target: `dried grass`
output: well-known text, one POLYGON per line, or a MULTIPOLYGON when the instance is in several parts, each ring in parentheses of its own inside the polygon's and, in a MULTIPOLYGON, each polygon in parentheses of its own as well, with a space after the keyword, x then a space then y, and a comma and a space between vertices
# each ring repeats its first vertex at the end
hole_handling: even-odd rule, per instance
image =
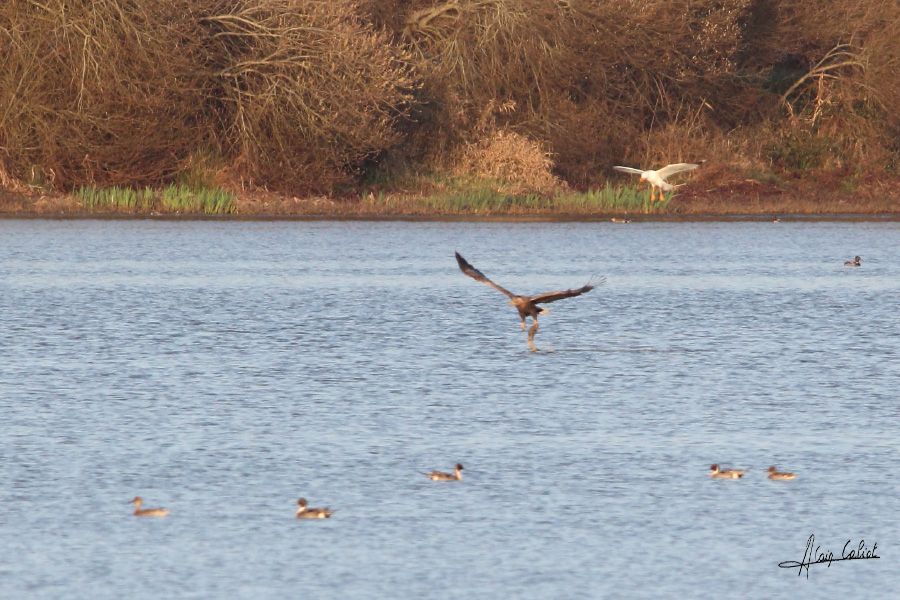
POLYGON ((552 173, 553 161, 549 153, 538 143, 514 132, 500 130, 478 142, 465 147, 456 166, 456 174, 461 175, 471 175, 498 182, 496 189, 499 193, 513 196, 533 194, 543 196, 550 196, 566 189, 565 184, 552 173))

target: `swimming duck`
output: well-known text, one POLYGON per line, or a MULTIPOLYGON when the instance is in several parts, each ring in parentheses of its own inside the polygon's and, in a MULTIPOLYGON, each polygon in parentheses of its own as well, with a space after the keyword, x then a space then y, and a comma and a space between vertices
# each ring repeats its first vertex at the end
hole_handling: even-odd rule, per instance
POLYGON ((848 260, 844 262, 844 266, 858 267, 861 266, 861 257, 859 256, 855 256, 853 260, 848 260))
POLYGON ((128 503, 136 506, 133 515, 139 517, 165 517, 169 515, 168 509, 164 508, 156 508, 142 509, 143 500, 140 496, 136 496, 128 503))
POLYGON ((334 511, 329 508, 314 508, 308 507, 306 498, 299 498, 297 502, 298 507, 295 514, 296 518, 301 519, 319 519, 330 518, 334 511))
POLYGON ((462 480, 462 476, 461 472, 464 468, 462 464, 456 463, 454 472, 452 474, 435 470, 429 473, 424 473, 427 477, 433 481, 453 481, 462 480))
POLYGON ((770 466, 768 470, 768 478, 774 480, 792 480, 796 478, 796 474, 788 472, 779 472, 775 466, 770 466))
POLYGON ((613 223, 625 224, 630 223, 631 223, 631 219, 627 218, 628 217, 622 218, 618 218, 614 217, 609 220, 613 223))
POLYGON ((709 475, 714 478, 737 479, 743 477, 745 472, 744 470, 737 470, 729 469, 721 470, 718 464, 711 465, 709 475))

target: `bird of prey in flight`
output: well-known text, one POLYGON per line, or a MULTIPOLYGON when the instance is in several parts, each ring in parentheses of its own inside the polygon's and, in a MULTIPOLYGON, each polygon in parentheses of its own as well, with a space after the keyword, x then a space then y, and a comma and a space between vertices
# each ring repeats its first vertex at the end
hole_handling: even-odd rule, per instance
POLYGON ((539 328, 538 321, 538 315, 550 311, 538 305, 584 294, 605 282, 605 277, 596 282, 591 282, 579 288, 549 292, 528 296, 515 294, 492 281, 481 272, 465 260, 460 254, 455 252, 456 259, 462 272, 472 278, 493 288, 510 298, 509 303, 517 309, 521 322, 521 327, 524 331, 526 327, 526 317, 531 316, 532 324, 528 331, 528 346, 532 352, 538 351, 533 340, 539 328))
POLYGON ((682 163, 677 163, 668 165, 658 170, 644 170, 622 166, 614 166, 613 169, 621 172, 641 175, 640 176, 641 181, 647 181, 650 185, 650 202, 654 202, 654 194, 657 189, 659 190, 659 201, 663 201, 663 191, 670 191, 676 188, 674 185, 670 184, 665 179, 677 173, 692 170, 698 168, 700 164, 682 163))

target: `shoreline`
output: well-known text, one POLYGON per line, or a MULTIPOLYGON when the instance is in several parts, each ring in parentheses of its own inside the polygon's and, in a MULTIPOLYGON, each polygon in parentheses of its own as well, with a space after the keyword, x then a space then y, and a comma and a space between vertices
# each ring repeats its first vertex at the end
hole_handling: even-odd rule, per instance
POLYGON ((159 206, 87 208, 75 195, 36 190, 0 188, 0 219, 214 221, 389 221, 434 222, 616 222, 701 222, 708 221, 741 222, 789 221, 900 222, 900 196, 896 192, 900 178, 850 192, 834 188, 823 190, 804 185, 780 187, 743 182, 708 186, 692 185, 662 205, 644 206, 642 210, 588 204, 572 206, 553 198, 534 206, 516 204, 515 199, 507 205, 481 206, 477 204, 447 207, 435 202, 429 193, 387 191, 341 198, 320 196, 302 197, 260 190, 233 191, 233 204, 228 211, 212 214, 191 210, 165 210, 159 206))
POLYGON ((10 213, 0 211, 0 220, 46 220, 59 221, 70 220, 135 221, 139 220, 168 221, 255 222, 308 222, 327 221, 368 222, 388 222, 392 221, 411 222, 554 223, 570 223, 574 222, 624 224, 683 222, 772 222, 775 216, 781 222, 900 222, 900 212, 880 213, 709 213, 685 214, 654 214, 629 216, 630 223, 616 221, 622 218, 620 213, 602 214, 412 214, 368 214, 364 213, 300 214, 211 215, 189 214, 152 214, 107 212, 59 213, 20 212, 10 213))

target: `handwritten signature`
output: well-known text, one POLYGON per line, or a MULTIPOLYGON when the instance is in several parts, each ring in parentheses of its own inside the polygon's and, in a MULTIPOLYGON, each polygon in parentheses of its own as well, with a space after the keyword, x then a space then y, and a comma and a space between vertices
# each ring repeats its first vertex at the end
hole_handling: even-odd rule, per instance
POLYGON ((782 561, 777 565, 781 568, 798 568, 798 576, 803 574, 805 568, 807 580, 809 576, 809 566, 816 564, 826 564, 829 568, 833 562, 852 560, 875 559, 881 558, 876 554, 877 542, 873 544, 871 549, 867 547, 864 540, 860 540, 857 546, 847 549, 851 544, 851 539, 845 543, 839 558, 835 557, 832 551, 820 551, 821 546, 815 544, 815 537, 812 533, 808 538, 803 558, 800 562, 794 561, 782 561))

